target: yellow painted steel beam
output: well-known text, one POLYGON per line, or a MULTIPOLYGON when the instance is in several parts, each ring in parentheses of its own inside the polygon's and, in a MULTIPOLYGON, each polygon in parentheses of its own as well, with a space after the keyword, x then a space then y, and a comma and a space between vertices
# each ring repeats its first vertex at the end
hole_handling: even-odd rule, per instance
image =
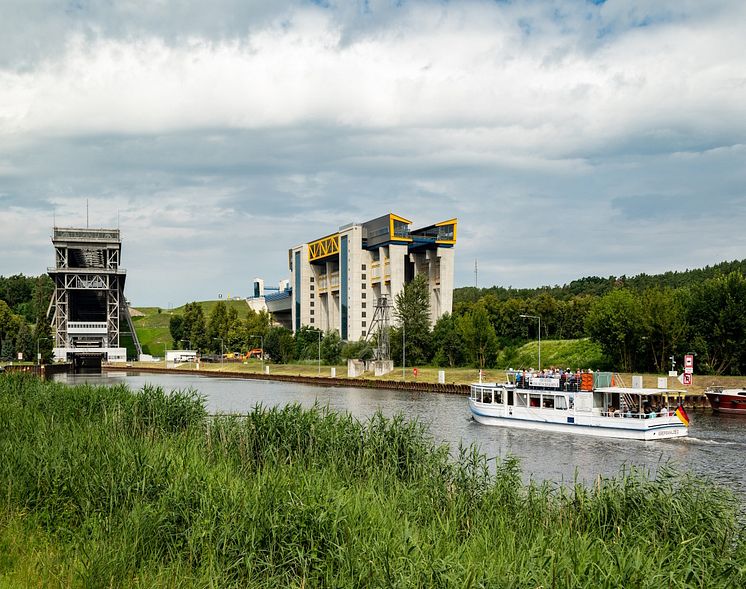
POLYGON ((335 233, 315 241, 308 244, 309 263, 310 262, 339 254, 339 233, 335 233))

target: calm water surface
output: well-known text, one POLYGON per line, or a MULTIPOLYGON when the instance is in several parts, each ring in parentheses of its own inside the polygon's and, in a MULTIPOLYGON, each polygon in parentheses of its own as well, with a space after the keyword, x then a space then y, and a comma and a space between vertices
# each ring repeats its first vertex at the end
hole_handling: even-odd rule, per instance
POLYGON ((593 481, 598 475, 609 476, 618 474, 623 467, 633 465, 655 473, 659 465, 667 462, 709 477, 746 497, 746 419, 738 416, 717 416, 707 413, 693 413, 689 438, 651 442, 587 437, 568 434, 537 432, 480 425, 470 419, 466 397, 453 395, 353 388, 329 388, 281 382, 228 379, 176 374, 107 373, 102 375, 58 375, 57 380, 71 384, 82 382, 112 384, 124 383, 136 390, 149 383, 168 390, 193 388, 206 397, 208 411, 212 413, 246 413, 259 403, 266 406, 296 403, 308 406, 318 403, 338 412, 347 412, 363 420, 379 410, 387 416, 403 413, 408 419, 417 419, 426 424, 435 440, 449 443, 453 450, 461 442, 467 445, 475 442, 488 457, 518 456, 526 479, 572 482, 575 477, 584 482, 593 481))

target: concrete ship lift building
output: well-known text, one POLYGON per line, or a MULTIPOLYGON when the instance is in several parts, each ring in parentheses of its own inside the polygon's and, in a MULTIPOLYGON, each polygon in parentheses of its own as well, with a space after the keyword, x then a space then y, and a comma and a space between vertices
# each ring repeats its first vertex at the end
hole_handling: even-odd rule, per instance
POLYGON ((55 359, 80 363, 107 361, 122 362, 127 360, 126 348, 120 345, 120 332, 130 332, 137 353, 142 353, 128 310, 124 294, 126 271, 120 267, 121 247, 120 233, 117 229, 62 228, 54 227, 52 239, 55 252, 55 266, 47 270, 54 283, 55 288, 50 307, 55 342, 54 351, 55 359))
POLYGON ((340 227, 338 231, 310 242, 295 246, 288 251, 292 294, 291 307, 293 331, 297 331, 303 326, 315 327, 324 331, 337 330, 343 340, 356 340, 366 337, 379 299, 386 296, 388 304, 393 304, 396 296, 417 274, 424 274, 428 279, 432 325, 443 314, 452 310, 454 263, 454 247, 457 235, 457 219, 452 219, 417 229, 410 229, 411 221, 395 214, 388 214, 361 224, 350 224, 340 227))

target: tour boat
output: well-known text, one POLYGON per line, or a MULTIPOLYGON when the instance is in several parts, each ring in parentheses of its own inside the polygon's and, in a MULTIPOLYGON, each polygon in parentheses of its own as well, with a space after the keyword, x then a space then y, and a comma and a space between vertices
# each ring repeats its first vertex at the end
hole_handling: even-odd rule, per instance
POLYGON ((683 392, 669 389, 629 388, 614 386, 592 386, 593 376, 573 386, 557 377, 526 377, 517 381, 509 376, 507 383, 475 383, 471 385, 469 408, 474 419, 480 424, 605 437, 645 440, 655 440, 688 436, 688 416, 681 406, 672 402, 683 392))
POLYGON ((704 391, 714 412, 718 412, 736 414, 746 414, 746 388, 734 389, 725 389, 722 387, 713 386, 704 391))

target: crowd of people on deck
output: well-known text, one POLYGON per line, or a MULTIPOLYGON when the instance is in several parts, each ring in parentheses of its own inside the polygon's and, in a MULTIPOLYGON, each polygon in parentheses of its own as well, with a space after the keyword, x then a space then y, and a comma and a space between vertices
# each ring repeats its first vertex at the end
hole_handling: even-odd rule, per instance
POLYGON ((529 388, 532 379, 537 378, 551 378, 558 379, 560 390, 577 392, 580 388, 583 374, 594 374, 592 369, 581 370, 579 369, 574 371, 569 368, 565 369, 552 368, 536 371, 532 368, 526 370, 514 371, 516 386, 520 388, 529 388))

